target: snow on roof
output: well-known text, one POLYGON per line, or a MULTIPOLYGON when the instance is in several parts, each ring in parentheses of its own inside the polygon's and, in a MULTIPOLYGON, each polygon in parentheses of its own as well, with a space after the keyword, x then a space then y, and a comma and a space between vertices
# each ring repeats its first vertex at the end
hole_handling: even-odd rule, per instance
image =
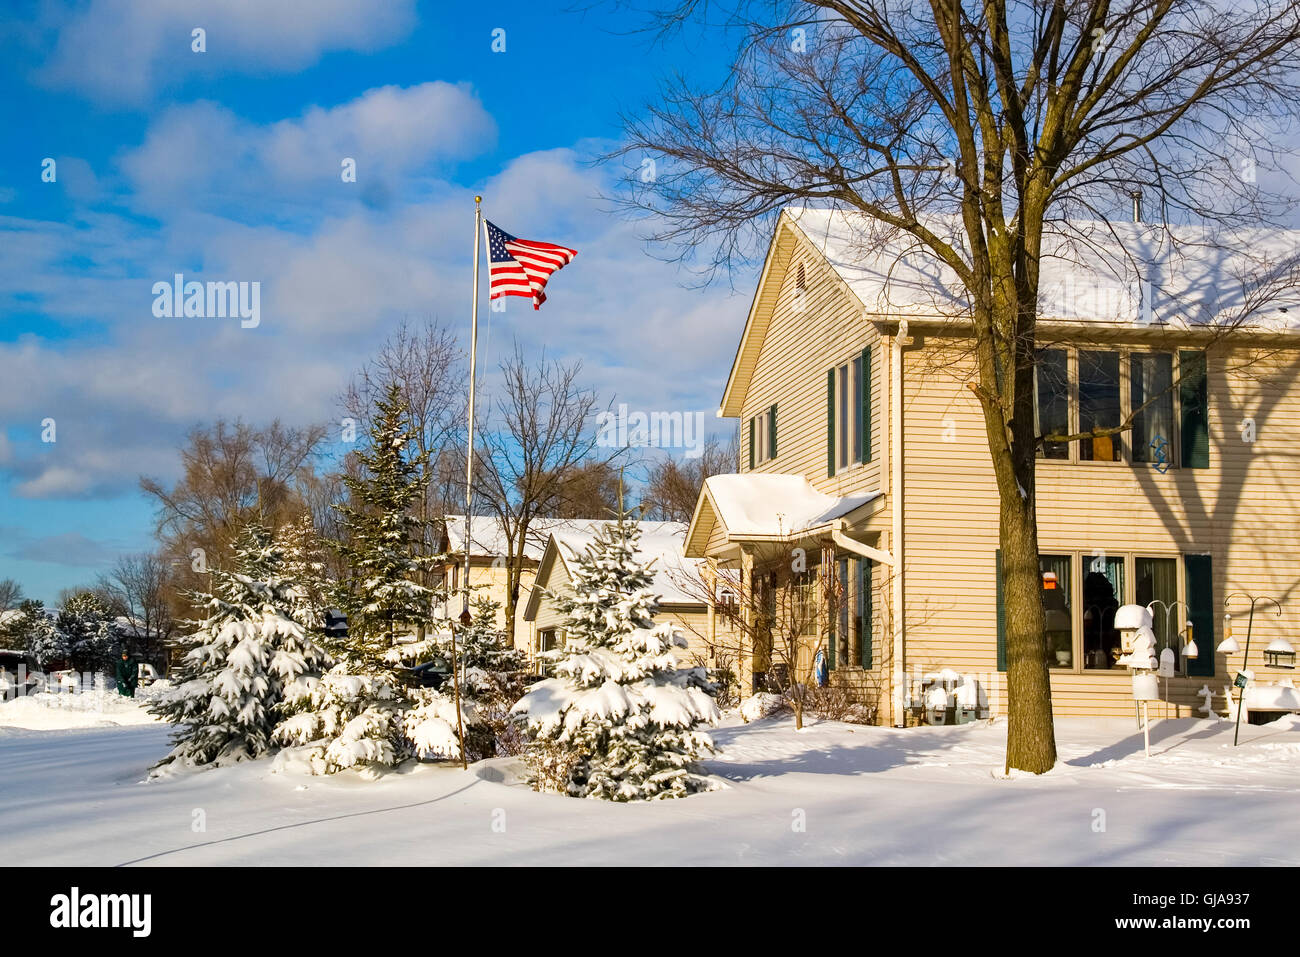
POLYGON ((705 479, 705 491, 731 536, 785 537, 827 524, 878 497, 879 491, 839 497, 818 492, 803 475, 772 473, 717 474, 705 479))
MULTIPOLYGON (((534 561, 540 561, 549 536, 553 532, 593 532, 596 527, 605 523, 608 519, 571 519, 535 518, 530 524, 524 551, 525 558, 534 561)), ((474 516, 471 526, 472 555, 486 557, 504 556, 507 552, 506 526, 495 516, 474 516)), ((444 518, 449 552, 464 554, 465 519, 463 515, 449 515, 444 518)))
MULTIPOLYGON (((641 560, 649 566, 654 577, 653 586, 664 604, 703 604, 700 596, 682 588, 688 583, 699 579, 698 570, 700 560, 683 558, 683 545, 687 528, 686 523, 666 521, 643 521, 635 523, 641 532, 638 542, 641 560)), ((599 527, 605 522, 592 522, 587 530, 564 529, 551 533, 561 556, 566 562, 582 553, 595 538, 599 527)))
MULTIPOLYGON (((1300 231, 1265 229, 1212 230, 1205 227, 1139 223, 1070 220, 1045 224, 1039 300, 1040 320, 1188 327, 1243 322, 1263 331, 1300 330, 1300 231), (1261 295, 1257 284, 1264 275, 1270 277, 1263 287, 1269 294, 1261 295)), ((823 208, 788 208, 788 217, 822 254, 867 309, 884 315, 949 316, 964 310, 965 292, 955 273, 911 236, 884 227, 860 214, 823 208)), ((958 219, 937 217, 927 224, 937 235, 962 238, 958 219)))

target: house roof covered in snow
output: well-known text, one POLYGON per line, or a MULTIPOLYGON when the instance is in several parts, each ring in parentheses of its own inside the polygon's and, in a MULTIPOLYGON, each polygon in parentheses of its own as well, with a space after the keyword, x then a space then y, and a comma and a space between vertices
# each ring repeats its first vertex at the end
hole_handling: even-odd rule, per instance
POLYGON ((716 526, 722 524, 727 542, 752 541, 792 541, 835 526, 854 512, 878 500, 881 494, 875 491, 845 496, 836 496, 818 491, 803 475, 772 473, 718 474, 707 478, 688 532, 685 554, 693 558, 703 557, 705 545, 716 526))
MULTIPOLYGON (((635 523, 641 532, 638 543, 642 561, 648 565, 653 576, 653 587, 660 596, 661 603, 671 605, 705 605, 702 596, 691 592, 690 582, 698 580, 700 561, 684 558, 683 546, 687 523, 643 521, 635 523)), ((524 613, 525 620, 535 620, 544 592, 556 563, 562 563, 567 571, 569 564, 582 554, 595 538, 601 522, 594 522, 585 530, 559 530, 551 533, 538 570, 537 578, 524 613)))
MULTIPOLYGON (((539 563, 551 532, 581 534, 592 532, 606 519, 575 519, 534 518, 530 525, 524 548, 524 558, 539 563)), ((506 526, 497 516, 474 516, 470 528, 472 543, 471 556, 489 558, 504 556, 507 552, 506 526)), ((444 521, 447 550, 453 554, 463 555, 465 546, 465 519, 463 515, 448 515, 444 521)))
MULTIPOLYGON (((1044 324, 1122 330, 1198 330, 1241 325, 1259 332, 1300 335, 1300 230, 1228 229, 1138 223, 1070 220, 1047 224, 1040 276, 1039 321, 1044 324)), ((785 271, 800 249, 810 247, 825 258, 839 282, 870 318, 959 321, 966 316, 967 297, 955 271, 910 235, 891 230, 856 212, 807 207, 782 211, 721 403, 721 415, 737 417, 772 315, 785 271)), ((935 217, 926 224, 938 236, 961 237, 957 219, 935 217)))

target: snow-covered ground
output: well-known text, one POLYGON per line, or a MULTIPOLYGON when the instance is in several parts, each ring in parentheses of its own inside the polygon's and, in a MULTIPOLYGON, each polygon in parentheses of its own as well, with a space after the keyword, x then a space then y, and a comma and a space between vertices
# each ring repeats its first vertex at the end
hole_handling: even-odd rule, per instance
POLYGON ((424 764, 370 783, 344 773, 328 779, 272 769, 272 760, 142 783, 149 765, 166 752, 168 728, 156 723, 53 730, 10 728, 33 705, 0 704, 0 818, 5 824, 5 862, 19 864, 605 864, 1186 864, 1191 865, 1300 864, 1300 822, 1295 813, 1300 782, 1300 719, 1242 730, 1242 746, 1233 750, 1231 724, 1187 719, 1155 723, 1149 761, 1132 722, 1072 720, 1057 723, 1062 763, 1045 777, 1002 776, 1003 723, 902 731, 819 722, 797 733, 789 716, 744 724, 731 717, 714 735, 723 752, 708 765, 728 786, 709 793, 654 804, 618 805, 536 794, 518 782, 512 761, 500 758, 469 769, 424 764))

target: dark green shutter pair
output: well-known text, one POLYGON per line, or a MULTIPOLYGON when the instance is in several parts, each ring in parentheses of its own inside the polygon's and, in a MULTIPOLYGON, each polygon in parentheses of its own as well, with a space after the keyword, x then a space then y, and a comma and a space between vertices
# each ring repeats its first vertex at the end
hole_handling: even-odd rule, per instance
MULTIPOLYGON (((861 352, 861 369, 858 385, 858 390, 863 428, 861 456, 858 461, 865 463, 872 461, 871 386, 872 382, 871 363, 872 348, 868 347, 861 352)), ((835 382, 836 370, 833 366, 827 374, 827 477, 833 477, 836 472, 836 405, 835 382)))
MULTIPOLYGON (((1188 554, 1184 556, 1188 618, 1193 627, 1192 636, 1198 646, 1198 658, 1188 660, 1188 675, 1193 676, 1213 677, 1215 671, 1214 608, 1212 590, 1212 556, 1188 554)), ((1005 609, 1001 549, 995 551, 996 599, 996 650, 997 670, 1004 673, 1007 669, 1005 609)))
POLYGON ((1183 351, 1179 353, 1179 389, 1181 416, 1181 465, 1185 468, 1209 468, 1208 407, 1208 390, 1206 356, 1203 352, 1183 351))

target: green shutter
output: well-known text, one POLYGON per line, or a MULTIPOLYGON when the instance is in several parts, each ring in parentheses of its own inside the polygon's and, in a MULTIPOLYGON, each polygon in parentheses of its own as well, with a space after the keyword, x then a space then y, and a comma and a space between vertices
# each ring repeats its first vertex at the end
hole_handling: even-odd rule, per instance
POLYGON ((749 471, 755 470, 755 419, 751 418, 749 424, 748 456, 749 462, 749 471))
POLYGON ((1208 388, 1206 358, 1204 353, 1192 351, 1180 351, 1179 356, 1179 388, 1181 419, 1180 425, 1181 439, 1181 465, 1185 468, 1209 468, 1208 407, 1208 388))
POLYGON ((873 576, 873 562, 868 559, 859 559, 858 564, 859 571, 858 594, 859 598, 860 640, 861 666, 868 671, 872 666, 872 647, 874 627, 873 616, 873 596, 872 592, 873 576))
POLYGON ((828 372, 827 380, 828 384, 827 424, 827 459, 828 477, 833 477, 835 473, 836 460, 835 453, 835 371, 832 367, 828 372))
POLYGON ((995 553, 996 599, 996 622, 997 644, 996 652, 997 670, 1004 673, 1007 669, 1006 640, 1006 626, 1001 552, 999 548, 995 553))
POLYGON ((1198 647, 1198 658, 1188 660, 1188 675, 1200 677, 1213 677, 1215 673, 1215 609, 1212 590, 1212 564, 1210 555, 1197 555, 1189 554, 1184 556, 1185 582, 1188 611, 1187 617, 1193 628, 1192 636, 1198 647))
POLYGON ((859 384, 859 395, 862 408, 861 417, 863 425, 862 446, 862 463, 869 463, 872 459, 871 387, 872 383, 871 363, 872 351, 868 346, 862 351, 861 366, 861 380, 859 384))
POLYGON ((768 459, 775 459, 777 455, 777 407, 774 403, 770 408, 769 413, 769 442, 768 459))

